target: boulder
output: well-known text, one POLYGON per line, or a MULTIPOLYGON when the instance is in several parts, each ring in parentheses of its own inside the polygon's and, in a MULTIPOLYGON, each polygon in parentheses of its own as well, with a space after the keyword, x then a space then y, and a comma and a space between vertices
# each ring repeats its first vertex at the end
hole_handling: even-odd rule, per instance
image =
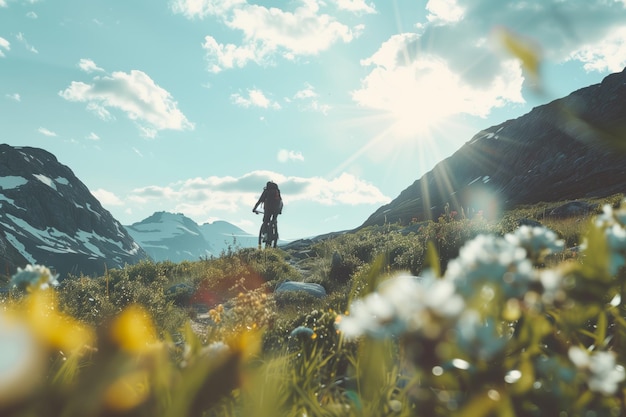
POLYGON ((597 208, 596 204, 589 203, 582 201, 572 201, 559 206, 550 211, 550 216, 560 218, 564 218, 587 215, 597 208))
POLYGON ((307 283, 301 282, 287 281, 282 283, 276 288, 275 293, 289 292, 298 291, 302 291, 313 296, 317 298, 322 298, 326 296, 326 290, 322 285, 314 283, 307 283))

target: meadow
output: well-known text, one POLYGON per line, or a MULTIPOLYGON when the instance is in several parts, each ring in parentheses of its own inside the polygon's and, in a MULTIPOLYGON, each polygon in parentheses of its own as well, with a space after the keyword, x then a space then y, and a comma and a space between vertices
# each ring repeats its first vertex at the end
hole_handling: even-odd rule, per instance
POLYGON ((548 214, 562 202, 515 208, 492 220, 447 211, 435 221, 370 227, 314 243, 306 250, 238 248, 236 242, 218 257, 179 263, 146 261, 96 277, 72 276, 59 282, 45 266, 29 266, 1 279, 0 284, 11 289, 0 301, 0 415, 8 417, 45 416, 211 416, 390 416, 616 416, 625 414, 626 315, 623 311, 626 298, 626 207, 623 194, 590 201, 596 207, 584 216, 556 217, 548 214), (321 284, 328 294, 321 299, 303 292, 273 293, 279 284, 287 280, 321 284))

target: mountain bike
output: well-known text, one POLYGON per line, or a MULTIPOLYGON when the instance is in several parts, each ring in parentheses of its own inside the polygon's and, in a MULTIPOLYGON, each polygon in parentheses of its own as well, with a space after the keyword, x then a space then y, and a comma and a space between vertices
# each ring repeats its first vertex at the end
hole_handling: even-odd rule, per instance
MULTIPOLYGON (((278 214, 271 214, 268 221, 262 223, 259 233, 258 244, 259 250, 265 243, 265 248, 273 247, 276 248, 278 239, 279 237, 277 225, 277 218, 278 214)), ((255 211, 256 214, 264 214, 264 212, 260 211, 255 211)))

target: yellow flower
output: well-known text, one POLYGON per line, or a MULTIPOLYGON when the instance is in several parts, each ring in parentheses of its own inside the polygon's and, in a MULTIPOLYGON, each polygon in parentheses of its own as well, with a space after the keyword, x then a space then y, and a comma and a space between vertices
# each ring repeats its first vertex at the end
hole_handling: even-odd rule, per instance
POLYGON ((148 352, 156 346, 158 341, 155 329, 151 319, 146 311, 141 307, 137 305, 132 305, 125 309, 114 321, 111 330, 111 338, 123 349, 131 353, 135 353, 139 354, 148 352))
POLYGON ((51 347, 59 349, 66 352, 72 352, 82 348, 93 343, 94 337, 93 330, 71 317, 63 314, 58 309, 58 305, 55 292, 46 290, 34 290, 24 301, 25 316, 29 325, 37 337, 51 347))

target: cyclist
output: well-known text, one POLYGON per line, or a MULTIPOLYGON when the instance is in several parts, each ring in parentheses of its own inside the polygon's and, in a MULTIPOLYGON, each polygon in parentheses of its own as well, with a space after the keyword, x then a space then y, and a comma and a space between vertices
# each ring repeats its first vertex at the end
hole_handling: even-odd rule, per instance
MULTIPOLYGON (((277 216, 282 213, 283 204, 281 195, 277 184, 269 180, 266 184, 260 197, 252 210, 253 212, 258 214, 257 208, 261 204, 263 204, 264 210, 263 223, 262 228, 267 232, 271 230, 270 226, 272 222, 277 222, 277 216)), ((274 245, 279 236, 275 236, 274 245)))

